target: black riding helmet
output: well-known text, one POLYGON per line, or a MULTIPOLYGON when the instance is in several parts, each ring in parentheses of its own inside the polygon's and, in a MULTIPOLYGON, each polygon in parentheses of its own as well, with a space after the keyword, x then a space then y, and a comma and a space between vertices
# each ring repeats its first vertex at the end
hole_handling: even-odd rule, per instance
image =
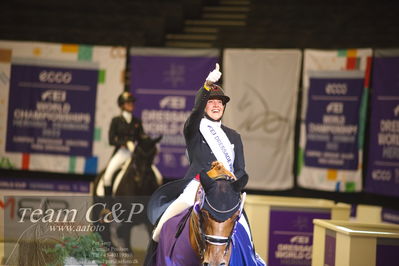
MULTIPOLYGON (((221 100, 224 107, 223 113, 223 115, 226 108, 226 104, 230 101, 230 97, 226 96, 224 93, 223 89, 219 86, 215 84, 212 84, 210 91, 210 95, 208 99, 217 99, 221 100)), ((220 119, 216 120, 215 120, 212 118, 206 113, 205 112, 205 117, 211 121, 217 122, 221 121, 222 117, 220 117, 220 119)))
POLYGON ((130 92, 124 91, 126 92, 121 93, 119 96, 117 101, 120 108, 123 104, 124 104, 128 102, 133 102, 133 104, 136 100, 136 99, 130 92))
POLYGON ((218 99, 222 100, 223 105, 225 105, 230 101, 230 97, 224 94, 224 90, 219 86, 215 84, 213 84, 211 88, 211 90, 209 99, 218 99))

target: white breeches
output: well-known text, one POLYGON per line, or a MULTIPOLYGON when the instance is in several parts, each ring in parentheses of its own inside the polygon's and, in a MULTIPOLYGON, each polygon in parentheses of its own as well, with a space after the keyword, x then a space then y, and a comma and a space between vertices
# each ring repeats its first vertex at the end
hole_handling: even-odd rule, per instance
POLYGON ((112 186, 112 178, 115 171, 126 161, 131 157, 131 153, 128 149, 124 147, 120 147, 116 153, 114 155, 109 162, 107 167, 106 168, 103 178, 104 186, 112 186))
POLYGON ((200 184, 197 180, 193 179, 186 187, 176 200, 170 205, 168 207, 162 215, 158 223, 153 232, 152 239, 157 242, 159 241, 159 237, 163 224, 172 217, 180 213, 187 208, 194 205, 195 197, 197 191, 200 184))
MULTIPOLYGON (((158 223, 153 232, 152 239, 157 242, 159 242, 159 237, 163 224, 172 217, 180 213, 184 210, 194 205, 195 201, 195 196, 199 186, 200 182, 195 179, 193 179, 186 187, 176 200, 166 209, 158 223)), ((251 239, 251 235, 250 233, 249 226, 244 216, 242 215, 239 220, 239 223, 242 224, 251 239)))

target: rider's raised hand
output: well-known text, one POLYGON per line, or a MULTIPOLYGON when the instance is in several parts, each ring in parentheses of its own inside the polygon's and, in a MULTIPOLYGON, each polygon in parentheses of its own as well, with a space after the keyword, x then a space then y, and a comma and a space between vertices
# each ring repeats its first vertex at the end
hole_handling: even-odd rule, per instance
POLYGON ((220 69, 220 67, 218 63, 216 63, 216 66, 214 70, 210 72, 207 78, 206 79, 206 84, 208 84, 210 85, 218 81, 220 78, 222 74, 219 69, 220 69))

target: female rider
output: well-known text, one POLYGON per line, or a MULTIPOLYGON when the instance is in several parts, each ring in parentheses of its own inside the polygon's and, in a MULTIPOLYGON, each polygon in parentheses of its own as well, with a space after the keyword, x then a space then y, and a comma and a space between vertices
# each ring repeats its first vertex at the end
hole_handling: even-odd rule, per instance
MULTIPOLYGON (((151 201, 156 198, 163 202, 154 204, 161 206, 160 211, 164 210, 166 205, 170 204, 162 215, 155 228, 152 237, 154 241, 158 242, 161 229, 163 224, 169 219, 194 204, 194 197, 200 183, 197 177, 201 170, 210 170, 212 162, 217 160, 223 163, 225 168, 229 170, 233 174, 232 178, 247 178, 245 167, 243 147, 240 135, 234 130, 223 125, 221 122, 226 106, 230 99, 229 97, 225 95, 221 87, 215 84, 221 76, 218 63, 215 69, 208 76, 203 87, 198 92, 195 99, 194 107, 184 126, 184 133, 190 165, 184 179, 178 180, 167 184, 153 194, 151 201), (214 135, 218 137, 216 142, 214 135)), ((239 220, 249 233, 249 228, 246 221, 243 217, 239 220)), ((150 201, 149 210, 150 212, 155 210, 150 210, 153 204, 150 201)))
POLYGON ((104 193, 106 197, 112 195, 112 184, 114 172, 126 161, 130 158, 134 148, 134 142, 137 141, 145 136, 141 120, 131 114, 134 110, 135 97, 129 92, 125 91, 119 95, 117 102, 121 110, 121 114, 113 118, 109 130, 109 143, 115 147, 113 154, 109 162, 103 177, 104 185, 104 193))

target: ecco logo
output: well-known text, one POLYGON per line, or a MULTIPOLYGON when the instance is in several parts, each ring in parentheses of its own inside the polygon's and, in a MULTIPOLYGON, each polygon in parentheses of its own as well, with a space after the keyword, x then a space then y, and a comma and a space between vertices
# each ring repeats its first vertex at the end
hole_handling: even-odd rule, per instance
POLYGON ((39 80, 42 82, 50 83, 65 84, 69 84, 72 80, 72 73, 68 72, 56 71, 48 71, 44 70, 39 73, 39 80))
POLYGON ((346 95, 348 89, 346 84, 344 83, 328 83, 326 87, 325 88, 325 92, 330 95, 346 95))
POLYGON ((372 179, 380 181, 390 181, 392 177, 391 172, 387 170, 373 170, 372 175, 372 179))

